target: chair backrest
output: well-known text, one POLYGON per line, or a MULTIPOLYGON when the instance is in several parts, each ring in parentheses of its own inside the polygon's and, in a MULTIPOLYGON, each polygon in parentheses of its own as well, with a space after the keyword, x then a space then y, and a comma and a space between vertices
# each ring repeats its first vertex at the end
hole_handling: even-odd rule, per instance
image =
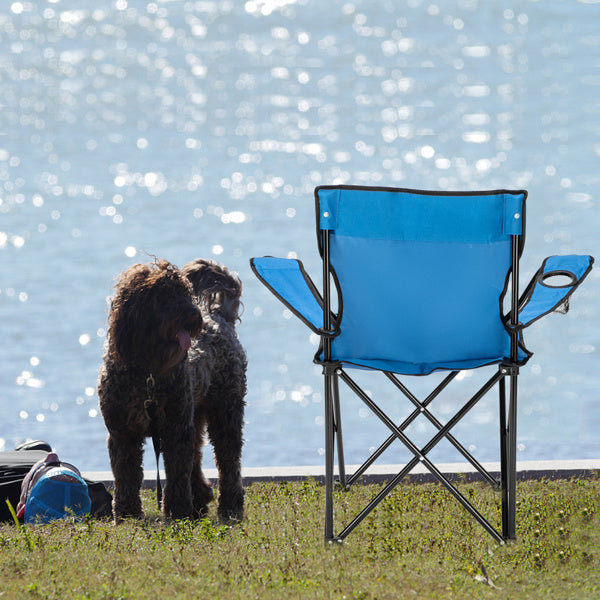
POLYGON ((409 374, 427 374, 434 370, 470 368, 510 360, 511 339, 503 320, 503 299, 509 284, 511 269, 521 254, 524 240, 525 191, 433 192, 403 189, 341 186, 321 186, 315 190, 319 247, 339 285, 341 305, 338 336, 331 341, 331 358, 349 364, 409 374))

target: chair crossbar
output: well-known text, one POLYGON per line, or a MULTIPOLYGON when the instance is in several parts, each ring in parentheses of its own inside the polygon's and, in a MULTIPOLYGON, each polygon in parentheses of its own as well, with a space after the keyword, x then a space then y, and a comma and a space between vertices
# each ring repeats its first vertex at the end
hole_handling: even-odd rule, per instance
MULTIPOLYGON (((392 432, 391 439, 400 439, 403 434, 402 430, 406 428, 409 423, 406 421, 412 422, 411 415, 417 416, 422 413, 421 408, 426 402, 420 403, 416 401, 419 406, 400 426, 396 426, 382 410, 371 400, 354 380, 343 370, 339 368, 338 375, 354 392, 380 419, 392 432)), ((465 403, 461 409, 445 425, 438 428, 438 432, 420 452, 426 455, 442 438, 447 437, 448 433, 466 414, 497 382, 505 377, 505 373, 499 371, 491 377, 469 401, 465 403)), ((435 397, 430 394, 430 401, 435 397)), ((494 484, 498 484, 494 478, 494 484)))
MULTIPOLYGON (((477 460, 451 433, 447 433, 445 437, 455 448, 482 476, 492 487, 499 489, 501 485, 499 481, 488 472, 477 460)), ((396 386, 416 408, 416 412, 427 418, 439 431, 444 425, 432 414, 427 410, 425 405, 417 399, 393 373, 383 372, 396 386)))
POLYGON ((337 443, 338 463, 338 470, 340 483, 344 489, 348 489, 350 485, 347 481, 346 477, 343 444, 342 426, 340 404, 339 385, 337 377, 332 377, 331 382, 333 395, 332 418, 332 425, 335 435, 337 443))
MULTIPOLYGON (((355 472, 352 476, 348 478, 347 487, 348 487, 364 474, 369 467, 378 459, 397 438, 393 432, 369 457, 355 472)), ((427 407, 457 375, 459 371, 452 371, 446 377, 427 397, 421 404, 423 408, 427 407)), ((398 427, 403 432, 421 413, 420 408, 411 413, 398 427)), ((388 377, 393 374, 388 372, 384 372, 388 377)))
MULTIPOLYGON (((342 368, 337 368, 336 373, 339 377, 371 410, 392 432, 392 438, 401 441, 414 456, 405 466, 346 527, 335 539, 341 541, 351 533, 354 529, 414 468, 420 461, 434 476, 496 541, 502 543, 504 539, 496 530, 438 469, 426 456, 443 438, 447 439, 449 431, 492 389, 495 384, 503 380, 506 375, 501 368, 477 391, 443 427, 438 421, 439 430, 423 448, 419 449, 404 433, 401 428, 397 426, 342 368)), ((419 407, 415 412, 421 414, 422 403, 417 400, 419 407)), ((430 394, 429 402, 439 394, 440 389, 436 395, 430 394)), ((445 380, 443 388, 450 382, 445 380)), ((498 483, 493 479, 495 486, 498 483)))
MULTIPOLYGON (((498 543, 504 543, 504 539, 476 508, 469 502, 430 460, 423 456, 422 461, 425 466, 436 478, 453 496, 498 543)), ((407 465, 403 470, 399 472, 343 530, 334 538, 339 541, 343 541, 376 507, 380 504, 407 475, 412 468, 407 465)))

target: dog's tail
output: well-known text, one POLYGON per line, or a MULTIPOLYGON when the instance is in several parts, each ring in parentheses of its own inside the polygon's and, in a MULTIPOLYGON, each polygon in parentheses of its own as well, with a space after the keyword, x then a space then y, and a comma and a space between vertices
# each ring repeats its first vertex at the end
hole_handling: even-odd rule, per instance
POLYGON ((226 267, 212 260, 197 259, 185 265, 182 269, 183 273, 191 283, 199 304, 210 313, 219 315, 231 324, 235 324, 235 320, 240 320, 242 285, 238 277, 230 272, 226 267))

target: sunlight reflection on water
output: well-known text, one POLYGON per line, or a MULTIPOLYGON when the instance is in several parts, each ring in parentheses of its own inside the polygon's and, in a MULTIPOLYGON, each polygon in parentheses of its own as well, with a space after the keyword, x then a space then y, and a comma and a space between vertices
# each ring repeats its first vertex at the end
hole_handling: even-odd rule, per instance
MULTIPOLYGON (((104 427, 96 406, 95 381, 106 330, 106 298, 118 272, 133 262, 160 255, 180 265, 197 255, 218 258, 240 273, 245 285, 243 322, 239 331, 250 357, 246 459, 247 465, 320 463, 323 403, 319 369, 309 363, 318 341, 264 290, 249 271, 248 257, 266 254, 301 258, 317 281, 320 270, 314 243, 313 187, 327 182, 449 189, 523 187, 529 188, 528 240, 523 263, 524 283, 544 256, 555 253, 598 252, 595 192, 599 182, 600 145, 592 133, 600 128, 596 59, 600 38, 596 31, 592 2, 513 2, 502 8, 471 0, 439 4, 417 0, 402 2, 333 2, 325 12, 315 0, 190 1, 133 3, 125 0, 32 2, 12 2, 0 8, 0 123, 0 312, 3 342, 0 357, 4 402, 0 404, 0 451, 30 437, 48 438, 61 452, 87 469, 107 468, 104 427)), ((598 277, 594 271, 564 317, 550 317, 526 335, 537 356, 522 377, 520 443, 522 458, 598 457, 600 444, 592 424, 600 422, 598 365, 598 277), (578 416, 565 424, 565 404, 578 416)), ((492 399, 461 427, 485 460, 497 458, 488 438, 495 406, 492 399)), ((349 405, 347 433, 358 454, 370 450, 364 432, 378 427, 360 406, 349 405)), ((441 402, 442 415, 457 401, 453 395, 441 402)), ((389 394, 373 383, 374 393, 389 394)))

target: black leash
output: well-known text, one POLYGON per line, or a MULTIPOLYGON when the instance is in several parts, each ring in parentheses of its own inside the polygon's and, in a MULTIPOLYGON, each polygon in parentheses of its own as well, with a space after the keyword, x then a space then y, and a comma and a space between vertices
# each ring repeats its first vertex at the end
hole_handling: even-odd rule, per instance
POLYGON ((157 470, 156 485, 158 508, 161 509, 162 495, 162 488, 159 470, 159 459, 161 450, 160 437, 157 426, 156 411, 157 413, 157 403, 154 396, 155 382, 153 375, 151 373, 146 380, 147 399, 144 404, 144 406, 150 420, 150 430, 155 454, 156 458, 157 470))

